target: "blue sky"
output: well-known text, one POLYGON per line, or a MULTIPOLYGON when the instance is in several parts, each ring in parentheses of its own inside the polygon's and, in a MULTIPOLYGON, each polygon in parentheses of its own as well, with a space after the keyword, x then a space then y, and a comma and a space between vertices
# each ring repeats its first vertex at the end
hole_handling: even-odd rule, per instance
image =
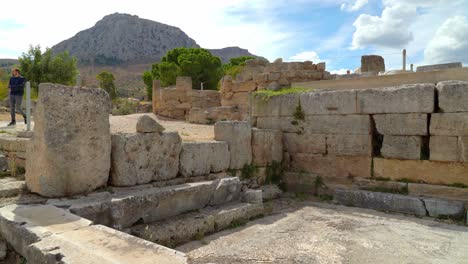
POLYGON ((287 61, 311 60, 315 62, 326 61, 328 70, 343 72, 347 69, 353 70, 360 66, 360 55, 375 54, 383 55, 386 61, 387 69, 401 69, 401 50, 405 47, 408 51, 408 62, 417 65, 458 61, 468 64, 468 0, 274 0, 203 0, 195 1, 179 0, 165 1, 127 0, 101 1, 83 0, 79 3, 71 4, 67 1, 49 0, 36 1, 26 0, 20 3, 24 8, 20 17, 15 12, 3 13, 0 19, 0 58, 16 58, 32 44, 49 47, 63 40, 71 37, 81 30, 91 27, 104 16, 116 12, 127 13, 179 27, 202 46, 208 48, 220 48, 228 46, 239 46, 271 60, 281 57, 287 61))

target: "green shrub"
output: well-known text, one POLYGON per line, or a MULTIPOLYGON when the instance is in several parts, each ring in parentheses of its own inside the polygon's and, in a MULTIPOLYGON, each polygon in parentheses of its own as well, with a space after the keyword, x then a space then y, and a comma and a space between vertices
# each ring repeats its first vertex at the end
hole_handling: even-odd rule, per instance
POLYGON ((256 98, 260 99, 264 101, 268 101, 270 98, 283 95, 301 93, 306 92, 312 90, 312 89, 297 87, 292 87, 290 88, 284 88, 276 91, 268 90, 263 90, 257 91, 253 93, 254 98, 256 98))
POLYGON ((241 177, 245 179, 249 179, 253 177, 258 170, 258 168, 253 164, 245 164, 241 170, 241 177))
POLYGON ((276 184, 278 185, 282 183, 283 168, 281 163, 276 161, 272 161, 271 163, 267 163, 266 170, 266 183, 269 184, 276 184))
POLYGON ((113 107, 112 114, 115 115, 127 115, 136 113, 137 105, 139 103, 124 99, 118 98, 120 99, 117 99, 113 100, 113 107))

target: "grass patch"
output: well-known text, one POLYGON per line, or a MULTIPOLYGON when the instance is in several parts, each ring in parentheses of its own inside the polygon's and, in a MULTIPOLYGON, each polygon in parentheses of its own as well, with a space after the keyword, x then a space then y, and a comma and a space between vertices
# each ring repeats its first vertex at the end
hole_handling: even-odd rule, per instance
POLYGON ((260 99, 264 101, 268 101, 270 98, 283 95, 301 93, 306 92, 312 90, 310 89, 299 87, 292 87, 290 88, 284 88, 276 91, 268 90, 263 90, 257 91, 253 93, 253 97, 256 98, 260 99))
POLYGON ((462 183, 453 183, 447 186, 449 186, 449 187, 464 188, 468 188, 468 186, 462 183))
POLYGON ((305 119, 305 112, 304 112, 302 107, 300 101, 299 101, 297 106, 293 115, 294 119, 297 120, 304 121, 305 119))
POLYGON ((202 232, 198 232, 198 233, 194 235, 193 240, 195 240, 200 241, 204 239, 204 234, 202 232))
POLYGON ((272 161, 271 163, 267 163, 266 170, 266 182, 269 184, 282 184, 283 167, 281 163, 277 161, 272 161))
POLYGON ((227 174, 232 177, 236 177, 237 173, 237 170, 229 168, 227 171, 227 174))
POLYGON ((121 98, 117 98, 112 101, 113 105, 112 115, 118 116, 119 115, 128 115, 136 113, 138 103, 133 101, 128 100, 121 98))
POLYGON ((329 201, 333 200, 333 196, 332 195, 322 194, 317 197, 322 201, 329 201))
POLYGON ((380 177, 376 177, 374 178, 370 178, 376 181, 380 181, 385 182, 391 181, 391 180, 390 178, 380 177))
POLYGON ((245 179, 249 179, 254 177, 255 173, 258 172, 258 168, 253 164, 245 164, 241 170, 241 177, 245 179))
POLYGON ((306 193, 300 192, 302 193, 295 193, 296 200, 297 199, 301 201, 304 201, 308 199, 309 197, 310 196, 306 193))
POLYGON ((237 228, 243 226, 245 226, 246 225, 248 221, 244 219, 236 219, 234 220, 230 223, 229 228, 237 228))
POLYGON ((314 181, 314 195, 317 196, 318 196, 318 194, 319 190, 323 188, 323 189, 327 189, 328 188, 324 182, 322 177, 321 176, 317 176, 314 181))
POLYGON ((403 178, 395 180, 398 182, 405 183, 418 183, 422 184, 426 182, 419 180, 415 180, 406 178, 403 178))

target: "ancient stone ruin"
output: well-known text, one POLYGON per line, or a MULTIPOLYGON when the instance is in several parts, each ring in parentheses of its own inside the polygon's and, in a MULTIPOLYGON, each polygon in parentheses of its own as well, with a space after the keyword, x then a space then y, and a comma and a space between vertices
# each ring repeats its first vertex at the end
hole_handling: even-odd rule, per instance
POLYGON ((162 88, 159 81, 156 80, 153 85, 153 112, 159 116, 176 119, 186 120, 192 123, 209 124, 219 121, 230 120, 235 120, 239 121, 246 120, 249 116, 249 110, 250 94, 255 91, 267 89, 274 90, 291 86, 292 82, 324 80, 329 79, 330 75, 325 69, 325 63, 314 64, 310 61, 304 62, 294 62, 286 63, 279 60, 277 62, 271 63, 263 59, 254 59, 246 62, 246 65, 241 73, 235 77, 225 76, 221 81, 220 91, 198 90, 192 90, 192 83, 189 77, 179 77, 175 86, 172 87, 162 88))

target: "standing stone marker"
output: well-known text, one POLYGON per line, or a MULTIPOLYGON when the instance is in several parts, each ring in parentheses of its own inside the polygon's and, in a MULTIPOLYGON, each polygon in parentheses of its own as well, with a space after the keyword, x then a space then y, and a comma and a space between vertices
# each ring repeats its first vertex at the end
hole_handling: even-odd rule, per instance
POLYGON ((39 85, 39 98, 35 115, 35 130, 33 139, 27 150, 26 175, 26 184, 31 191, 47 197, 61 197, 93 191, 107 183, 109 175, 111 152, 111 140, 109 118, 111 107, 109 96, 104 90, 73 87, 45 83, 39 85))

